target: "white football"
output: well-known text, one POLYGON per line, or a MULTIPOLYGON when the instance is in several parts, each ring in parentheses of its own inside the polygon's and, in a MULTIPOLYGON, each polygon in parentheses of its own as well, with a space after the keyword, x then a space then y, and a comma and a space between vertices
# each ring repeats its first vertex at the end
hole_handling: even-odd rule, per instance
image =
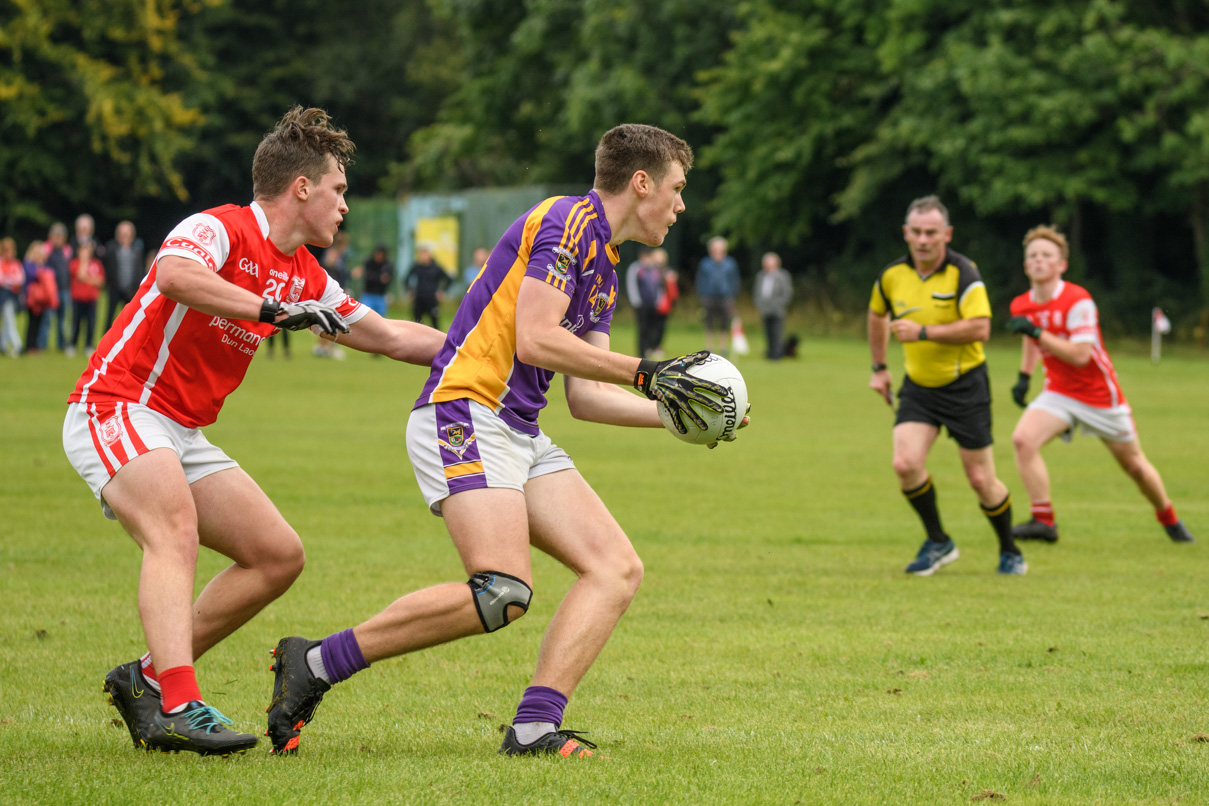
POLYGON ((711 353, 705 361, 688 369, 689 374, 702 379, 711 381, 727 388, 728 392, 722 399, 722 412, 716 412, 697 403, 690 402, 690 406, 706 423, 706 429, 698 429, 688 418, 683 418, 688 433, 682 434, 676 429, 670 412, 664 404, 658 403, 659 414, 664 427, 679 439, 694 444, 709 444, 734 435, 747 410, 748 398, 746 384, 737 367, 724 357, 711 353))

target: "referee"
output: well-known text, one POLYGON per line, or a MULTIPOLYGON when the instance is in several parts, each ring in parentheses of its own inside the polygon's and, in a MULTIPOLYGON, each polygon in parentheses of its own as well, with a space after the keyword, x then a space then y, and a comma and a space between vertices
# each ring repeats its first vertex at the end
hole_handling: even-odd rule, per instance
POLYGON ((926 468, 926 458, 943 425, 958 444, 964 471, 1000 543, 999 574, 1024 575, 1028 568, 1011 535, 1010 493, 996 475, 992 450, 990 387, 982 342, 989 338, 991 312, 987 292, 974 262, 946 247, 953 237, 947 209, 936 195, 930 195, 911 202, 902 231, 910 253, 885 267, 874 285, 868 313, 868 332, 873 364, 869 386, 893 406, 891 375, 885 361, 890 333, 904 344, 905 371, 893 433, 893 465, 903 493, 922 521, 927 537, 907 572, 925 577, 958 558, 959 551, 941 524, 934 482, 926 468))

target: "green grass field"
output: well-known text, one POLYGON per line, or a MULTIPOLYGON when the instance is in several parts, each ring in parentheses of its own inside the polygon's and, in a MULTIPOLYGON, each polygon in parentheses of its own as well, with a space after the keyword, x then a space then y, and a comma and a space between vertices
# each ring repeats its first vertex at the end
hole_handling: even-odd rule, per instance
MULTIPOLYGON (((117 525, 107 521, 60 451, 63 404, 85 361, 47 354, 0 364, 0 802, 21 803, 931 804, 1000 801, 1022 804, 1209 803, 1209 594, 1209 469, 1205 432, 1209 379, 1204 356, 1186 352, 1153 367, 1142 355, 1115 355, 1146 449, 1200 545, 1170 545, 1145 501, 1098 443, 1084 439, 1047 449, 1063 542, 1026 548, 1028 576, 999 578, 995 543, 947 438, 938 442, 931 463, 946 527, 962 547, 962 559, 926 580, 903 574, 923 535, 890 470, 891 411, 867 388, 868 349, 859 340, 805 340, 800 360, 771 365, 754 356, 742 360, 755 420, 738 442, 709 452, 663 434, 573 422, 558 397, 543 417, 544 429, 569 452, 626 529, 646 564, 646 577, 638 598, 568 708, 567 726, 588 731, 606 757, 589 763, 497 757, 499 735, 529 678, 542 630, 572 576, 543 556, 534 563, 536 594, 530 615, 505 631, 381 663, 333 691, 306 732, 298 758, 270 758, 267 745, 227 760, 137 753, 100 690, 104 672, 144 650, 134 601, 139 552, 117 525)), ((304 538, 309 565, 291 591, 198 663, 202 689, 241 729, 261 732, 272 682, 268 649, 284 634, 319 636, 353 625, 413 588, 464 577, 441 522, 426 513, 407 462, 402 429, 424 372, 356 354, 339 363, 310 357, 304 334, 291 361, 260 356, 208 435, 254 476, 304 538)), ((1008 395, 1019 357, 1006 339, 991 349, 999 472, 1015 496, 1017 520, 1027 518, 1027 500, 1013 464, 1009 437, 1018 413, 1008 395)), ((700 332, 685 324, 670 334, 671 350, 695 349, 700 332)), ((199 582, 223 567, 216 555, 203 554, 199 582)), ((614 345, 632 350, 632 331, 620 326, 614 345)))

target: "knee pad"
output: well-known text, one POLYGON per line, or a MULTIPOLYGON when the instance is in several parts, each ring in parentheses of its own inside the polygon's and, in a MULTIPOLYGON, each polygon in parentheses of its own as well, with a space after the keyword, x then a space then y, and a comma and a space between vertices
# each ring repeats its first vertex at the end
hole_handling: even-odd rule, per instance
POLYGON ((523 582, 515 577, 498 572, 489 571, 473 574, 468 581, 478 614, 486 632, 492 632, 508 625, 507 606, 516 605, 527 611, 532 595, 531 589, 523 582))

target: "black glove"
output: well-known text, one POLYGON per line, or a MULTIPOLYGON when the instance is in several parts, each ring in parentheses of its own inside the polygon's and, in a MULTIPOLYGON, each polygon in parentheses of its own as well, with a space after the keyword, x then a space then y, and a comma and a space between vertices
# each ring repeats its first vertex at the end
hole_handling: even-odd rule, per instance
POLYGON ((659 362, 646 359, 641 360, 634 379, 634 388, 653 400, 663 403, 667 407, 678 430, 681 434, 688 433, 682 419, 686 417, 698 428, 704 430, 707 425, 688 403, 693 401, 715 412, 722 412, 722 399, 729 392, 726 388, 716 383, 695 377, 687 372, 690 367, 704 362, 710 354, 707 350, 659 362))
POLYGON ((1005 326, 1007 330, 1019 334, 1029 336, 1035 339, 1039 338, 1042 332, 1042 328, 1031 322, 1027 317, 1020 316, 1016 316, 1011 318, 1007 321, 1005 326))
POLYGON ((1015 403, 1022 408, 1027 407, 1026 396, 1029 390, 1030 381, 1031 375, 1022 371, 1018 375, 1017 383, 1011 388, 1012 397, 1015 403))
POLYGON ((316 300, 306 300, 298 302, 282 304, 270 298, 264 298, 260 314, 260 321, 273 324, 282 329, 296 331, 306 329, 312 326, 318 326, 326 335, 335 336, 339 333, 349 333, 349 327, 343 317, 334 309, 323 304, 316 300), (286 313, 286 318, 279 321, 275 319, 279 313, 286 313))

